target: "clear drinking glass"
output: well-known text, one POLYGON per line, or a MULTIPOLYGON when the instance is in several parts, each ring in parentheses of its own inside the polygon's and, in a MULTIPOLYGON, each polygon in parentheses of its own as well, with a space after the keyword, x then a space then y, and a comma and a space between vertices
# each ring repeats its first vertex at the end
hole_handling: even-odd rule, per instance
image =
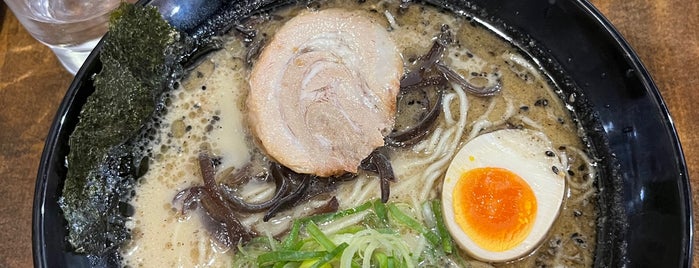
MULTIPOLYGON (((34 38, 51 48, 62 64, 70 73, 75 74, 106 31, 110 13, 114 9, 124 0, 4 0, 20 22, 34 38)), ((125 2, 134 2, 137 0, 126 0, 125 2)))

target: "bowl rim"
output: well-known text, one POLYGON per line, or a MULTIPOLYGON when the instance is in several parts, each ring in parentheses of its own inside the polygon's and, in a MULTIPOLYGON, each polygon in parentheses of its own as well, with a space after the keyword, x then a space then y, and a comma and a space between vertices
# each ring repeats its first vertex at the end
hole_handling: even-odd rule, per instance
POLYGON ((614 38, 615 44, 625 52, 627 59, 633 64, 634 70, 642 76, 641 82, 657 103, 666 122, 666 127, 669 131, 672 144, 676 153, 675 156, 679 167, 678 174, 678 181, 680 184, 680 195, 682 195, 682 200, 687 212, 684 219, 686 224, 686 229, 682 231, 688 235, 684 239, 684 267, 692 267, 694 248, 694 212, 690 179, 684 154, 676 127, 666 103, 662 97, 660 91, 649 72, 638 55, 628 42, 606 17, 591 3, 587 0, 575 0, 579 6, 585 9, 585 13, 592 16, 601 27, 614 38))

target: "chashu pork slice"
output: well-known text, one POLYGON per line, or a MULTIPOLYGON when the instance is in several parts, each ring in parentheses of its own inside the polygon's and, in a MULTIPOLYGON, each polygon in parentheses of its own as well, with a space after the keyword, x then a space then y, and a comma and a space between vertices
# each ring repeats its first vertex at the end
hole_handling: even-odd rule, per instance
POLYGON ((251 129, 265 151, 273 159, 297 172, 322 176, 338 175, 348 172, 356 172, 360 162, 376 148, 384 145, 384 138, 393 128, 400 77, 403 72, 403 63, 397 48, 385 28, 367 13, 340 9, 303 12, 284 24, 264 49, 254 66, 250 79, 250 91, 247 101, 251 129))

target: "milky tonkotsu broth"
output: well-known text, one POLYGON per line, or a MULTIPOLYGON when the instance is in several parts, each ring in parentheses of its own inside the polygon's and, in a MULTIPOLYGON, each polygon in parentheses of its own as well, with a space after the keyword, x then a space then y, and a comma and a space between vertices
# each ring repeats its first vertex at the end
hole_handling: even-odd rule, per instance
MULTIPOLYGON (((457 147, 478 134, 504 127, 521 127, 545 132, 560 153, 566 152, 571 160, 566 198, 558 219, 543 244, 528 257, 496 266, 533 266, 537 265, 592 266, 595 243, 595 221, 594 192, 587 176, 594 176, 585 155, 580 150, 584 147, 578 136, 578 127, 570 117, 570 113, 538 71, 508 43, 476 23, 433 8, 412 4, 403 12, 398 12, 399 1, 336 1, 310 5, 310 8, 340 7, 366 10, 387 28, 401 51, 407 71, 411 69, 411 62, 428 51, 443 24, 449 25, 459 45, 447 49, 445 62, 467 77, 476 76, 472 81, 486 83, 494 77, 480 75, 498 73, 503 85, 502 93, 492 97, 479 97, 468 95, 464 102, 469 107, 463 130, 453 135, 457 147)), ((226 48, 212 54, 187 76, 170 95, 165 116, 160 124, 161 128, 152 151, 149 170, 139 182, 136 195, 131 203, 136 211, 129 224, 133 238, 121 249, 125 265, 131 267, 172 267, 231 266, 233 251, 217 245, 211 238, 195 212, 183 216, 173 205, 173 196, 189 186, 202 184, 197 158, 199 152, 206 150, 222 161, 216 170, 221 174, 239 168, 261 155, 247 129, 245 113, 245 97, 249 88, 247 81, 251 68, 245 62, 247 50, 241 38, 233 35, 223 37, 226 48)), ((437 142, 439 138, 428 135, 425 142, 402 149, 392 149, 392 162, 398 181, 391 185, 391 200, 418 205, 425 200, 439 198, 442 178, 453 152, 446 153, 446 162, 427 157, 435 148, 430 142, 437 142)), ((361 174, 358 179, 342 184, 335 193, 342 209, 356 206, 380 195, 378 179, 361 174)), ((262 223, 260 212, 240 221, 261 231, 268 227, 272 235, 283 234, 293 217, 304 214, 304 210, 316 205, 311 204, 295 211, 281 213, 268 223, 262 223)), ((308 6, 304 6, 276 12, 279 16, 255 26, 270 38, 282 23, 308 6)), ((251 201, 265 200, 273 191, 273 184, 270 189, 261 189, 251 201)), ((451 101, 451 113, 458 114, 459 95, 447 94, 451 101)), ((449 131, 448 124, 441 114, 436 127, 449 131)), ((464 258, 474 265, 480 264, 464 254, 464 258)))

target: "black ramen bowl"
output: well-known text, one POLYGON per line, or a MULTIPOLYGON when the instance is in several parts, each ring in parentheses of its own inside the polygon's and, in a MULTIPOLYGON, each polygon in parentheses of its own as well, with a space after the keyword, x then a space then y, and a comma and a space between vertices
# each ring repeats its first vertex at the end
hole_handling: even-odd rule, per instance
MULTIPOLYGON (((493 25, 496 32, 509 37, 513 44, 538 61, 548 77, 563 89, 563 98, 575 93, 577 116, 592 144, 591 150, 600 160, 599 197, 598 242, 595 259, 595 267, 690 267, 692 259, 692 211, 688 175, 680 144, 667 108, 650 76, 628 44, 603 16, 586 0, 552 0, 506 1, 479 0, 465 1, 436 0, 429 3, 450 10, 460 10, 474 20, 493 25)), ((100 43, 77 74, 58 110, 46 142, 37 179, 33 216, 33 252, 35 267, 79 267, 112 266, 112 261, 72 253, 67 244, 65 222, 58 203, 66 173, 65 158, 69 150, 68 139, 77 123, 80 109, 94 89, 91 77, 102 68, 98 56, 100 43)), ((193 34, 204 25, 212 26, 211 18, 223 16, 245 16, 259 7, 260 1, 192 0, 153 0, 148 3, 158 6, 164 17, 176 28, 193 34)))

